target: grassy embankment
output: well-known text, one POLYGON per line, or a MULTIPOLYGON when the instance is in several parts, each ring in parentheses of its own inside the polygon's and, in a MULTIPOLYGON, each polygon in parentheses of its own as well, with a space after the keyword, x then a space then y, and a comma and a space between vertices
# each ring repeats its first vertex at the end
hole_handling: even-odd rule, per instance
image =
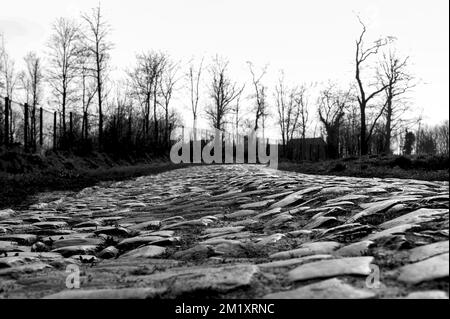
POLYGON ((149 155, 136 158, 121 158, 99 153, 94 153, 83 157, 67 152, 50 153, 45 156, 30 154, 15 150, 0 150, 0 209, 13 206, 18 206, 29 203, 30 198, 37 193, 47 191, 76 191, 103 181, 117 181, 145 175, 155 174, 166 171, 186 166, 182 164, 172 164, 168 158, 153 158, 149 155))
POLYGON ((277 168, 281 170, 292 171, 309 174, 331 175, 361 177, 372 178, 370 177, 387 178, 416 179, 430 181, 449 181, 449 158, 444 156, 412 156, 408 157, 390 155, 392 156, 368 156, 360 158, 348 158, 315 162, 304 161, 300 163, 295 163, 287 161, 281 161, 277 168))

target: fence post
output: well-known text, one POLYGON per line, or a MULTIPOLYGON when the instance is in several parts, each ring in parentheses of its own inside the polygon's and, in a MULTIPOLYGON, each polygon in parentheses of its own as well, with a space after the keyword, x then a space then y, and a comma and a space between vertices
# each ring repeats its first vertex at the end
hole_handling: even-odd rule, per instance
POLYGON ((36 105, 33 105, 31 119, 31 131, 30 129, 31 135, 31 141, 32 151, 35 152, 36 152, 36 143, 37 139, 36 126, 36 105))
POLYGON ((41 148, 43 144, 43 109, 44 108, 40 107, 40 119, 39 130, 40 128, 39 137, 39 141, 41 148))
POLYGON ((26 152, 28 149, 28 105, 26 102, 24 105, 24 146, 26 152))
POLYGON ((54 111, 54 115, 53 128, 53 149, 56 150, 57 146, 57 127, 57 113, 58 112, 54 111))
MULTIPOLYGON (((58 147, 61 147, 63 150, 66 146, 66 123, 65 121, 66 119, 64 116, 64 120, 63 122, 62 112, 59 112, 59 139, 58 147)), ((58 123, 58 118, 57 121, 58 123)))
POLYGON ((5 97, 5 108, 4 112, 5 118, 4 122, 5 120, 4 126, 5 124, 4 131, 4 144, 7 145, 9 144, 9 97, 5 97))

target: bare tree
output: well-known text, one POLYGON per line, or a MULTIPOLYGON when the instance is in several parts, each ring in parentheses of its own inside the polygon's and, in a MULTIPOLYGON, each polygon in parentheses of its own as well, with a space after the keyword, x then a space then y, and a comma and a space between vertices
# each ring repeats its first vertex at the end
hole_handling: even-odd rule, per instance
POLYGON ((164 139, 166 144, 169 145, 169 120, 170 122, 169 113, 170 115, 169 105, 172 98, 173 93, 176 88, 175 86, 178 80, 176 77, 179 69, 179 64, 171 61, 168 61, 164 69, 162 74, 161 81, 159 81, 160 86, 160 90, 162 97, 162 102, 160 103, 164 111, 165 116, 164 139))
POLYGON ((187 75, 189 83, 191 110, 193 115, 193 119, 194 139, 196 139, 197 120, 198 114, 199 90, 202 70, 204 58, 203 56, 197 69, 191 60, 189 67, 187 75))
POLYGON ((4 38, 2 33, 0 33, 0 74, 0 92, 5 88, 4 75, 4 62, 3 64, 5 51, 4 44, 4 38))
POLYGON ((258 76, 255 73, 252 62, 247 62, 249 67, 250 72, 252 76, 252 82, 254 89, 254 93, 252 97, 255 99, 255 103, 254 110, 255 118, 254 129, 255 131, 259 129, 259 120, 267 116, 267 109, 266 94, 267 88, 261 83, 263 77, 266 73, 267 69, 267 65, 263 68, 258 76))
POLYGON ((138 99, 143 107, 144 119, 144 135, 148 138, 150 123, 150 113, 152 104, 153 102, 153 111, 154 121, 157 122, 157 115, 156 113, 158 88, 160 87, 159 80, 164 64, 165 57, 160 53, 152 51, 146 53, 138 54, 136 57, 136 65, 132 70, 128 72, 131 82, 133 96, 138 99))
POLYGON ((168 56, 162 53, 160 53, 157 57, 155 64, 154 76, 155 76, 153 83, 153 105, 154 127, 154 141, 157 142, 159 134, 159 128, 157 114, 158 96, 160 85, 159 83, 162 81, 162 75, 168 63, 168 56))
POLYGON ((278 122, 282 139, 283 153, 285 153, 286 146, 288 137, 287 130, 288 125, 289 127, 290 110, 287 109, 286 100, 286 90, 284 82, 284 75, 282 72, 275 90, 275 98, 277 107, 278 117, 278 122))
POLYGON ((278 122, 282 139, 282 142, 284 155, 286 155, 286 146, 291 139, 293 138, 294 134, 298 129, 298 125, 300 114, 299 109, 302 107, 298 105, 300 101, 297 88, 293 88, 291 89, 287 88, 284 82, 284 73, 282 72, 275 89, 275 100, 277 108, 278 116, 278 122))
POLYGON ((88 136, 88 119, 89 109, 90 105, 94 102, 94 98, 97 92, 97 82, 93 72, 92 71, 92 56, 90 51, 87 47, 83 46, 80 50, 78 57, 77 67, 78 71, 79 80, 79 84, 81 87, 81 99, 83 116, 82 121, 82 138, 87 140, 88 136))
POLYGON ((92 54, 90 50, 86 46, 82 46, 79 51, 77 59, 77 66, 79 81, 81 88, 81 92, 82 112, 88 112, 90 106, 94 98, 97 91, 97 82, 93 72, 92 71, 92 54))
POLYGON ((15 65, 15 61, 11 58, 10 57, 8 53, 5 53, 3 58, 4 60, 3 68, 4 76, 4 82, 6 94, 8 96, 11 98, 13 97, 15 89, 17 88, 18 81, 19 79, 18 74, 16 71, 15 65))
POLYGON ((143 107, 144 121, 144 135, 147 136, 149 131, 150 113, 151 97, 153 90, 154 73, 153 62, 153 53, 145 53, 136 55, 136 66, 132 70, 128 71, 128 75, 130 79, 131 87, 131 93, 133 97, 138 99, 140 103, 143 107))
POLYGON ((77 100, 75 82, 78 73, 77 63, 80 50, 80 34, 78 25, 72 20, 62 18, 58 18, 53 26, 53 33, 48 44, 50 50, 49 57, 48 81, 52 87, 53 95, 60 104, 62 113, 62 125, 63 135, 66 131, 66 108, 77 100))
POLYGON ((213 128, 220 130, 224 130, 225 119, 232 109, 232 102, 242 93, 244 86, 240 88, 229 77, 227 68, 228 66, 228 62, 216 56, 210 69, 210 73, 212 78, 210 88, 210 96, 213 102, 206 110, 206 115, 210 122, 213 128))
POLYGON ((412 76, 408 73, 407 68, 408 57, 402 59, 398 57, 394 51, 390 51, 386 54, 383 54, 383 58, 378 69, 378 77, 383 87, 386 87, 384 91, 385 95, 384 117, 385 123, 383 152, 388 154, 392 153, 390 148, 391 144, 392 132, 399 128, 400 125, 407 124, 407 122, 404 118, 405 113, 409 110, 409 105, 400 98, 414 86, 411 82, 412 76))
POLYGON ((326 88, 322 90, 319 97, 318 110, 320 120, 324 126, 326 133, 326 138, 328 154, 329 157, 334 159, 339 157, 339 151, 340 129, 347 105, 350 100, 350 91, 342 91, 337 89, 335 84, 330 83, 326 88))
POLYGON ((110 27, 105 21, 101 11, 101 7, 99 6, 92 9, 90 14, 87 13, 82 15, 83 20, 87 23, 87 29, 84 33, 83 39, 85 46, 90 52, 93 59, 93 63, 91 70, 94 74, 97 82, 96 89, 98 100, 99 122, 99 141, 102 142, 103 126, 103 104, 106 92, 104 92, 105 86, 106 74, 110 58, 110 52, 112 48, 112 44, 108 39, 110 32, 110 27))
POLYGON ((363 68, 365 63, 370 56, 377 54, 380 48, 388 44, 391 39, 380 39, 376 41, 367 48, 365 47, 364 38, 366 31, 366 27, 363 22, 359 19, 359 21, 363 29, 359 37, 356 41, 355 68, 355 77, 358 88, 358 100, 360 111, 360 118, 361 122, 360 129, 360 145, 361 143, 360 151, 361 155, 367 155, 369 150, 368 144, 374 128, 379 118, 384 112, 384 108, 381 109, 375 117, 372 125, 368 130, 367 126, 366 111, 371 100, 387 88, 387 84, 378 85, 372 92, 367 92, 362 75, 363 68))
POLYGON ((2 39, 0 50, 0 55, 1 59, 0 64, 0 71, 2 71, 0 78, 1 78, 0 83, 4 88, 5 93, 8 97, 12 98, 14 92, 17 87, 18 82, 19 78, 18 74, 15 68, 15 61, 11 58, 9 54, 6 50, 3 35, 1 41, 2 39))
MULTIPOLYGON (((360 129, 359 114, 359 105, 356 103, 349 103, 349 104, 342 120, 342 124, 340 126, 340 142, 339 144, 340 148, 339 152, 341 156, 355 156, 359 154, 359 149, 360 145, 359 138, 360 129)), ((352 95, 352 101, 354 98, 352 95)), ((350 89, 353 90, 353 88, 350 89)))
POLYGON ((450 144, 449 141, 450 137, 449 133, 449 120, 445 120, 442 124, 437 126, 436 129, 437 144, 438 152, 441 155, 449 156, 449 148, 450 144))
POLYGON ((239 127, 242 121, 240 112, 241 108, 240 99, 240 94, 236 99, 235 106, 233 110, 234 114, 234 132, 237 136, 239 133, 239 127))
POLYGON ((294 98, 296 104, 298 116, 298 130, 300 131, 300 135, 304 143, 306 137, 306 133, 309 119, 309 113, 308 106, 309 102, 308 91, 306 84, 302 84, 296 91, 294 98))
POLYGON ((37 55, 35 52, 29 52, 24 58, 26 65, 26 71, 23 76, 23 81, 24 87, 27 93, 27 102, 31 108, 31 116, 30 135, 33 149, 36 150, 36 140, 37 136, 36 125, 36 109, 42 97, 42 86, 44 78, 41 59, 37 55))
MULTIPOLYGON (((15 66, 15 62, 9 55, 5 48, 4 39, 2 35, 0 47, 0 72, 0 88, 4 91, 5 95, 12 99, 19 80, 20 80, 19 75, 16 71, 15 66)), ((5 136, 4 140, 8 143, 12 142, 16 127, 17 114, 10 110, 8 120, 8 126, 9 136, 5 136)), ((5 118, 5 124, 7 123, 5 118)), ((2 116, 3 118, 3 111, 2 116)))

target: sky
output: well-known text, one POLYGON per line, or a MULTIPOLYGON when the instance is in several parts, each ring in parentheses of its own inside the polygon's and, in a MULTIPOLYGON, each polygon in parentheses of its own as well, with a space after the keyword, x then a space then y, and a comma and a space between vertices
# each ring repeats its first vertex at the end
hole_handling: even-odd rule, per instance
MULTIPOLYGON (((122 71, 132 65, 136 53, 152 49, 165 51, 178 60, 187 61, 194 56, 209 58, 216 54, 229 58, 232 77, 240 82, 249 81, 250 77, 246 61, 251 61, 259 67, 269 64, 268 71, 264 79, 266 84, 273 87, 282 68, 289 83, 296 84, 335 80, 345 86, 353 80, 353 64, 355 41, 361 30, 356 15, 360 16, 368 26, 367 41, 372 41, 381 36, 396 36, 396 51, 403 56, 410 56, 409 68, 418 83, 409 97, 416 114, 422 114, 425 123, 435 124, 449 118, 449 39, 449 2, 445 0, 317 0, 313 1, 285 0, 159 0, 103 0, 101 4, 106 18, 112 27, 110 39, 115 45, 112 55, 115 76, 123 75, 122 71)), ((82 13, 99 4, 98 0, 16 0, 6 2, 0 6, 0 32, 4 34, 7 51, 20 62, 25 54, 32 49, 42 53, 51 32, 51 25, 57 17, 78 17, 82 13)), ((188 100, 181 93, 174 103, 187 120, 190 116, 188 100)), ((208 101, 204 97, 200 102, 201 106, 206 105, 208 101)), ((245 97, 250 95, 250 90, 246 89, 245 97)), ((206 83, 208 74, 204 73, 206 83)))

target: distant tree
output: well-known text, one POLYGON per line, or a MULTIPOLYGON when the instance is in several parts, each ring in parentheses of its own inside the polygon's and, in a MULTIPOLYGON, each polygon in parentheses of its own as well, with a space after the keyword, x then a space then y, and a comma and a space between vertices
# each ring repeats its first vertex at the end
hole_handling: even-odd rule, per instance
POLYGON ((297 90, 296 94, 294 95, 294 99, 297 107, 298 121, 298 128, 299 134, 302 140, 303 145, 305 145, 306 133, 309 119, 309 115, 308 104, 309 103, 308 90, 306 85, 302 84, 297 90))
POLYGON ((282 140, 283 152, 286 156, 286 147, 289 137, 289 130, 293 112, 292 105, 287 104, 287 89, 284 82, 284 74, 282 71, 275 89, 275 99, 277 108, 278 118, 278 122, 280 130, 282 140))
POLYGON ((0 83, 4 89, 6 96, 13 97, 15 89, 16 89, 19 81, 19 77, 15 67, 15 61, 11 58, 9 54, 5 48, 4 40, 2 37, 2 43, 0 49, 0 56, 2 59, 0 62, 0 69, 2 72, 0 75, 0 83))
POLYGON ((162 100, 160 104, 164 111, 165 122, 164 129, 164 135, 165 143, 169 145, 170 129, 169 125, 170 117, 169 119, 170 112, 169 105, 172 98, 173 94, 176 89, 176 84, 178 80, 177 75, 179 68, 178 63, 168 60, 163 70, 162 74, 161 81, 159 81, 162 100))
POLYGON ((408 122, 405 118, 405 114, 409 108, 409 104, 402 100, 402 96, 404 95, 413 87, 411 75, 408 73, 407 68, 408 57, 400 59, 394 51, 390 51, 386 54, 384 54, 378 70, 378 77, 383 87, 385 87, 384 94, 385 92, 384 112, 383 116, 385 125, 384 134, 384 141, 383 152, 387 154, 391 154, 391 140, 393 131, 399 129, 403 126, 408 124, 408 122))
POLYGON ((328 154, 329 157, 334 159, 339 157, 339 151, 340 129, 345 112, 346 109, 350 100, 350 91, 341 91, 336 88, 335 84, 330 83, 326 88, 322 90, 319 97, 318 110, 320 120, 324 126, 326 133, 326 138, 328 154))
POLYGON ((201 76, 202 72, 204 58, 202 58, 197 68, 191 60, 189 67, 187 75, 189 86, 188 84, 190 96, 191 109, 193 117, 194 140, 196 137, 197 122, 198 114, 198 106, 200 94, 199 92, 201 76))
POLYGON ((64 18, 59 18, 53 25, 53 33, 48 44, 49 50, 49 65, 47 78, 52 90, 53 95, 61 106, 62 118, 62 130, 64 136, 66 131, 66 109, 78 99, 76 93, 76 85, 75 81, 78 76, 78 56, 81 51, 80 34, 79 26, 72 20, 64 18))
POLYGON ((235 134, 239 134, 239 127, 242 121, 242 120, 240 112, 241 107, 240 102, 240 97, 239 95, 236 99, 236 101, 235 106, 233 110, 235 115, 234 122, 234 130, 235 134))
POLYGON ((159 133, 159 129, 157 113, 158 98, 160 85, 159 84, 162 80, 162 75, 168 64, 168 56, 165 54, 161 53, 157 62, 157 67, 155 75, 155 79, 153 89, 153 99, 154 133, 154 141, 157 142, 158 140, 159 133))
POLYGON ((435 155, 437 152, 436 137, 435 130, 431 127, 425 126, 420 129, 418 133, 416 147, 416 153, 419 154, 435 155))
POLYGON ((444 122, 436 127, 436 141, 438 152, 439 154, 448 156, 449 154, 449 120, 445 120, 444 122))
MULTIPOLYGON (((15 61, 11 58, 6 50, 3 36, 2 35, 0 46, 0 93, 3 92, 3 94, 11 99, 13 99, 16 90, 20 80, 19 75, 16 71, 15 66, 15 61)), ((3 139, 11 142, 15 133, 16 127, 16 122, 18 118, 17 114, 13 112, 9 112, 9 130, 10 134, 7 138, 6 135, 3 139)), ((1 112, 2 116, 3 118, 3 112, 1 112)))
POLYGON ((340 152, 341 156, 356 156, 359 154, 360 142, 359 138, 360 130, 359 105, 356 103, 350 103, 344 116, 342 120, 341 128, 340 141, 340 152))
POLYGON ((284 82, 284 75, 282 71, 275 89, 275 102, 277 107, 278 119, 278 123, 282 139, 283 151, 284 155, 286 155, 286 146, 289 141, 293 139, 294 134, 298 132, 300 127, 301 135, 303 138, 306 130, 307 114, 306 91, 303 86, 299 89, 298 87, 288 88, 284 82))
POLYGON ((4 34, 0 33, 0 93, 5 88, 4 75, 3 77, 4 67, 4 63, 3 65, 5 51, 4 44, 4 40, 3 35, 4 34))
POLYGON ((136 66, 131 70, 127 72, 130 79, 131 91, 134 97, 138 99, 143 107, 144 119, 144 133, 145 137, 149 137, 150 117, 151 107, 153 104, 153 113, 154 121, 157 122, 157 115, 156 111, 157 107, 157 96, 160 86, 160 76, 164 67, 166 57, 161 53, 153 51, 136 55, 136 66))
POLYGON ((369 150, 368 145, 372 134, 378 120, 384 112, 384 108, 378 111, 373 120, 372 126, 368 127, 366 114, 369 103, 375 97, 385 90, 389 84, 384 84, 376 83, 379 85, 369 93, 364 83, 364 78, 362 75, 363 68, 369 57, 377 54, 380 48, 388 44, 390 39, 380 39, 376 41, 367 48, 365 47, 364 38, 366 31, 366 27, 360 19, 359 21, 363 29, 359 37, 356 41, 355 68, 355 77, 358 89, 358 100, 360 111, 360 151, 361 155, 367 155, 369 150))
POLYGON ((31 108, 30 118, 31 122, 30 129, 30 138, 34 151, 36 148, 36 141, 37 137, 36 124, 36 109, 42 98, 42 88, 44 77, 42 63, 40 59, 35 52, 29 52, 24 58, 26 65, 26 72, 24 72, 22 81, 24 85, 24 88, 26 91, 27 102, 31 108))
POLYGON ((236 82, 231 80, 228 74, 228 61, 227 61, 216 56, 210 68, 211 79, 210 90, 210 97, 213 101, 206 110, 206 115, 213 128, 220 130, 223 130, 226 122, 226 116, 232 111, 232 104, 242 92, 245 86, 239 87, 236 82))
POLYGON ((96 91, 98 99, 99 125, 99 140, 101 145, 103 129, 103 103, 105 99, 105 89, 106 73, 108 68, 110 57, 110 52, 113 47, 112 43, 107 39, 110 33, 110 28, 108 24, 104 19, 100 6, 92 9, 91 13, 86 13, 81 15, 87 26, 86 30, 83 33, 83 40, 85 48, 89 51, 93 61, 91 69, 96 79, 96 91))
POLYGON ((411 155, 416 138, 413 132, 410 132, 406 131, 404 141, 403 151, 405 155, 411 155))
POLYGON ((92 65, 93 59, 91 51, 86 47, 84 46, 80 48, 77 60, 77 65, 79 81, 81 86, 81 92, 82 112, 88 112, 90 106, 96 94, 97 90, 97 82, 93 72, 92 71, 92 65))
POLYGON ((252 97, 255 99, 255 105, 253 111, 255 115, 254 126, 253 128, 256 132, 259 128, 259 121, 264 119, 267 115, 267 108, 268 108, 266 99, 266 95, 267 87, 262 84, 262 78, 266 73, 267 69, 267 65, 262 69, 258 76, 257 74, 256 76, 253 65, 251 62, 247 62, 252 78, 252 84, 254 89, 254 93, 252 97))

